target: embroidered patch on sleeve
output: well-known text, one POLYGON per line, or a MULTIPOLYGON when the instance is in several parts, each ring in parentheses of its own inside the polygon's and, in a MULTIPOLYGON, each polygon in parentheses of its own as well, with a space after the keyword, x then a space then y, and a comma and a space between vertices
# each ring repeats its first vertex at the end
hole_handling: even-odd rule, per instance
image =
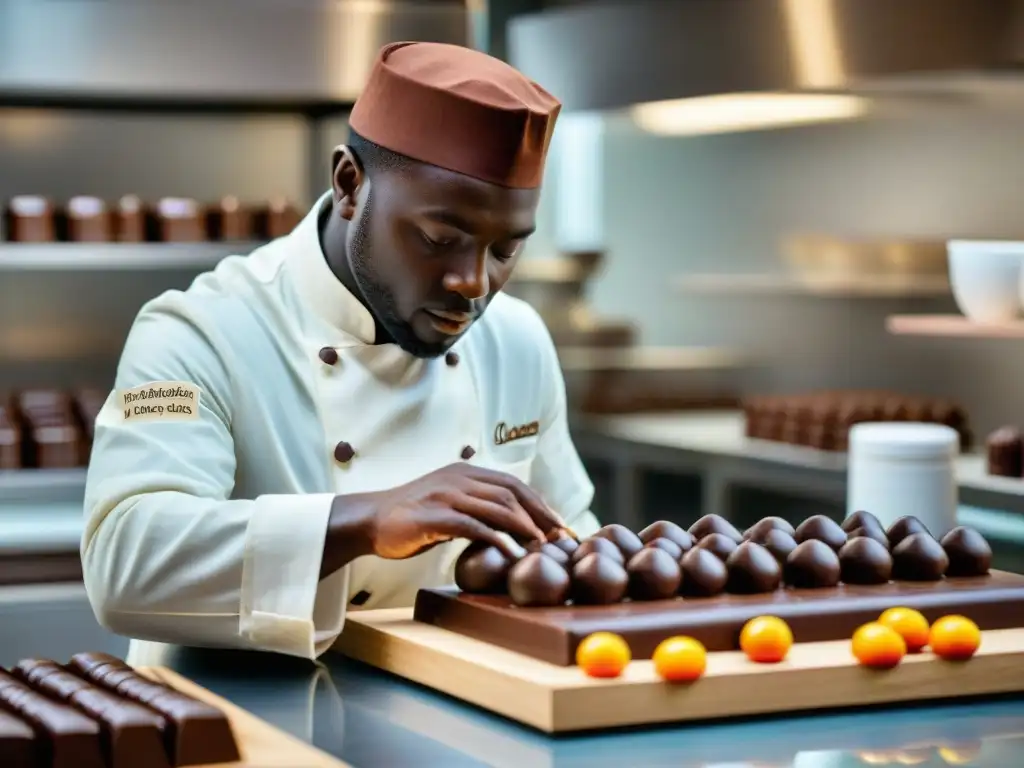
POLYGON ((200 390, 196 385, 186 382, 165 381, 167 382, 155 382, 131 389, 119 391, 118 395, 124 421, 139 421, 172 420, 177 421, 198 419, 199 413, 200 390))

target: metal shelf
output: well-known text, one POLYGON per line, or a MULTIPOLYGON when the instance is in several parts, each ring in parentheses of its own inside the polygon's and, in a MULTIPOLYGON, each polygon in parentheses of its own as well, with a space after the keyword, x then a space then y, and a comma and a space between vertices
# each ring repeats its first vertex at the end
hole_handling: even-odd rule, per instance
POLYGON ((24 504, 59 504, 73 502, 81 503, 84 497, 86 474, 86 468, 73 469, 44 469, 0 471, 0 506, 24 504))
POLYGON ((44 244, 0 243, 0 271, 73 270, 127 270, 204 269, 212 267, 225 257, 238 254, 245 255, 260 246, 258 242, 202 242, 198 243, 52 243, 44 244))

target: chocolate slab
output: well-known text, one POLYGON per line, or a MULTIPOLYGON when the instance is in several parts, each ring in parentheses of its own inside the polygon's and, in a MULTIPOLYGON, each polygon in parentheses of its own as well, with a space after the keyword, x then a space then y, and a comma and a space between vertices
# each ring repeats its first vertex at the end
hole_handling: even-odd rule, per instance
POLYGON ((68 668, 100 686, 124 698, 144 705, 166 719, 168 725, 165 741, 173 766, 202 765, 238 761, 240 757, 238 747, 226 716, 218 709, 138 674, 122 661, 106 654, 96 653, 82 653, 71 658, 68 668))
POLYGON ((42 755, 38 752, 33 729, 27 722, 0 709, 0 756, 3 760, 2 765, 6 768, 35 768, 38 759, 41 763, 42 755))
POLYGON ((818 589, 782 589, 762 595, 723 595, 707 598, 689 598, 599 606, 566 606, 551 608, 520 608, 512 606, 508 597, 467 595, 454 588, 419 590, 414 611, 414 619, 561 666, 573 665, 577 644, 592 632, 609 631, 622 635, 630 645, 634 658, 649 658, 659 642, 672 635, 692 635, 712 651, 737 650, 739 633, 747 620, 766 613, 787 620, 798 642, 848 639, 859 625, 875 619, 887 608, 901 606, 919 609, 930 621, 947 614, 963 614, 976 621, 982 629, 1003 629, 1022 625, 1024 614, 1024 576, 994 571, 986 577, 950 578, 935 582, 892 582, 875 586, 842 585, 818 589))
POLYGON ((14 675, 38 691, 73 707, 99 723, 102 729, 103 744, 109 768, 169 768, 170 764, 164 743, 167 726, 166 719, 141 704, 125 700, 71 672, 64 669, 54 661, 39 659, 24 659, 12 669, 14 675))
POLYGON ((0 709, 4 709, 29 723, 40 738, 38 743, 42 759, 38 764, 53 768, 106 768, 102 750, 99 724, 68 705, 57 702, 38 692, 5 672, 0 671, 0 709))

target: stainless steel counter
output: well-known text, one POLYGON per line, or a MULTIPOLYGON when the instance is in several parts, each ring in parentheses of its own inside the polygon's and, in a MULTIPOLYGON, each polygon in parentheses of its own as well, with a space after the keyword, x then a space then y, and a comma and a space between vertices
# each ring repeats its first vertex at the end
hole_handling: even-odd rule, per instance
MULTIPOLYGON (((502 768, 696 766, 834 768, 872 764, 937 766, 951 764, 956 755, 974 758, 966 764, 990 768, 1010 768, 1024 763, 1024 697, 966 704, 907 708, 671 728, 659 728, 551 738, 353 662, 328 655, 321 664, 256 654, 185 650, 170 660, 174 668, 260 717, 355 766, 376 768, 497 766, 502 768), (957 752, 939 753, 940 745, 957 752)), ((0 589, 0 666, 30 655, 63 658, 86 648, 124 654, 128 643, 97 628, 80 587, 0 589)))

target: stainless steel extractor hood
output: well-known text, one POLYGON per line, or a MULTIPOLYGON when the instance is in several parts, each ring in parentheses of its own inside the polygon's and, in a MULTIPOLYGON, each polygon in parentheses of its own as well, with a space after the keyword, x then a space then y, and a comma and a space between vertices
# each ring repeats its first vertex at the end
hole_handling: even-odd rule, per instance
POLYGON ((471 17, 463 0, 0 0, 0 102, 77 99, 212 102, 220 105, 240 102, 293 105, 343 105, 355 101, 380 45, 397 40, 424 40, 469 45, 471 17))
MULTIPOLYGON (((1014 62, 1011 36, 1016 23, 1024 31, 1015 0, 616 0, 612 2, 580 2, 518 17, 509 26, 509 55, 511 62, 561 97, 567 110, 609 110, 644 103, 741 93, 847 92, 901 78, 905 84, 912 76, 996 70, 1014 62)), ((1015 58, 1024 58, 1024 43, 1015 58)))

